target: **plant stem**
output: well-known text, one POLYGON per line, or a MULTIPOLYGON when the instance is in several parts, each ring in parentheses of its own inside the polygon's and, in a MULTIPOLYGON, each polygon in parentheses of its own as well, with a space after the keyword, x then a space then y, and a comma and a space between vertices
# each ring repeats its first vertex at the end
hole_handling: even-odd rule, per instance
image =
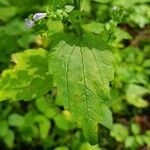
POLYGON ((80 10, 80 0, 74 0, 75 8, 75 9, 80 10))
POLYGON ((74 0, 75 8, 75 10, 80 11, 80 13, 78 17, 79 21, 76 23, 75 24, 75 29, 77 33, 77 34, 81 39, 82 37, 82 33, 81 20, 81 15, 80 4, 80 0, 74 0))

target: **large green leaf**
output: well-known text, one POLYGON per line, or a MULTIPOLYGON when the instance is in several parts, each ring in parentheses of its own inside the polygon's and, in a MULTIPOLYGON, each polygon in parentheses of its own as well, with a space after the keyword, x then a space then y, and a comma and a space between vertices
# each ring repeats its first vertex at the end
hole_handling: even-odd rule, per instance
POLYGON ((14 54, 12 57, 13 61, 16 65, 11 69, 6 70, 1 74, 0 83, 0 100, 8 100, 6 99, 15 100, 22 100, 20 99, 28 100, 33 99, 37 97, 43 96, 45 94, 51 89, 52 85, 52 77, 50 73, 49 74, 48 59, 47 61, 48 56, 48 52, 42 49, 31 49, 20 53, 14 54))
POLYGON ((64 104, 65 108, 69 110, 71 114, 73 120, 75 120, 82 129, 85 135, 91 144, 97 143, 97 135, 98 135, 97 131, 98 129, 97 124, 100 123, 106 127, 111 128, 112 123, 112 119, 111 112, 108 107, 107 103, 109 99, 109 83, 113 78, 113 71, 112 62, 113 58, 111 52, 107 48, 105 42, 100 40, 102 38, 93 34, 87 34, 81 39, 77 40, 77 38, 64 36, 62 39, 67 39, 64 41, 62 41, 57 44, 54 49, 55 51, 50 54, 49 59, 49 65, 52 73, 54 77, 54 81, 58 91, 58 100, 64 100, 64 104))

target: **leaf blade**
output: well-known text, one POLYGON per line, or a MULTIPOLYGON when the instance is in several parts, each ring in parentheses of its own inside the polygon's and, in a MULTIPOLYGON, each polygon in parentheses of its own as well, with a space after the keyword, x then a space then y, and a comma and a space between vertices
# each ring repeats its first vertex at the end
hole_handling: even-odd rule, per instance
POLYGON ((64 104, 65 108, 69 110, 74 121, 76 121, 81 128, 82 128, 85 135, 92 145, 93 144, 97 143, 97 131, 98 129, 97 124, 100 123, 104 125, 109 128, 111 128, 112 120, 111 112, 106 104, 109 99, 109 82, 113 77, 112 60, 112 56, 111 52, 104 49, 99 50, 93 47, 86 47, 85 39, 83 39, 83 43, 77 43, 73 45, 70 45, 64 41, 62 41, 53 49, 57 50, 50 54, 49 63, 50 69, 54 77, 54 81, 58 89, 58 98, 64 100, 64 104))

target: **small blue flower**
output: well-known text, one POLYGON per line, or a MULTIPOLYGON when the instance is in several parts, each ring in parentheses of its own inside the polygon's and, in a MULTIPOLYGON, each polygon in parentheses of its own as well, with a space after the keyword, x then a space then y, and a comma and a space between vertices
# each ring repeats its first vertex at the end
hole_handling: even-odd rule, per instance
POLYGON ((28 28, 32 28, 34 26, 35 22, 33 20, 29 19, 25 19, 26 24, 28 28))
POLYGON ((33 15, 32 19, 25 19, 26 24, 28 28, 32 28, 35 24, 35 22, 46 17, 47 15, 47 13, 37 13, 33 15))
POLYGON ((35 15, 34 13, 33 20, 35 21, 45 18, 47 15, 47 13, 36 13, 35 15))

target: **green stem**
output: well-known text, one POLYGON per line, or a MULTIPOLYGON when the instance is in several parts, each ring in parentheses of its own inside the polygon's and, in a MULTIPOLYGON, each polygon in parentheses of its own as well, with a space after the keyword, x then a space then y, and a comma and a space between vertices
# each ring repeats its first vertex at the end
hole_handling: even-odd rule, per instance
MULTIPOLYGON (((82 33, 81 20, 81 14, 79 14, 79 20, 76 24, 75 22, 75 29, 77 33, 77 34, 81 39, 82 37, 82 33)), ((77 10, 81 12, 80 7, 80 0, 74 0, 75 8, 75 10, 77 10)))
POLYGON ((74 0, 75 8, 75 9, 80 10, 80 0, 74 0))

